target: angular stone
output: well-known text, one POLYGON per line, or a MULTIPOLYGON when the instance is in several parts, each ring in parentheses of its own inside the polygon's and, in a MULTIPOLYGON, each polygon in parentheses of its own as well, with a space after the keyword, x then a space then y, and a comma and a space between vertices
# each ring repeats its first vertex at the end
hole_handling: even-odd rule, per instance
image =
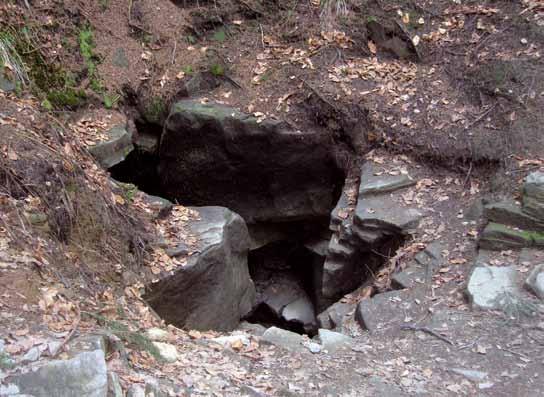
POLYGON ((415 304, 412 299, 412 295, 410 290, 401 290, 399 291, 392 291, 379 294, 370 299, 364 299, 359 302, 355 314, 355 318, 362 328, 366 329, 372 333, 385 328, 402 324, 406 312, 410 310, 415 304))
POLYGON ((178 354, 177 350, 175 346, 171 344, 162 342, 152 342, 153 344, 157 349, 159 353, 159 354, 165 362, 169 363, 173 363, 177 361, 178 359, 178 354))
POLYGON ((424 216, 422 212, 414 208, 405 208, 396 201, 388 198, 387 196, 375 196, 364 198, 359 200, 355 211, 354 223, 359 226, 367 228, 374 228, 379 231, 383 229, 395 233, 407 233, 418 226, 419 222, 424 216))
POLYGON ((480 235, 479 244, 480 249, 497 250, 520 249, 526 247, 530 247, 534 245, 533 235, 531 232, 515 230, 501 224, 493 223, 489 223, 480 235))
POLYGON ((1 66, 0 69, 0 91, 7 92, 11 92, 15 91, 16 87, 16 84, 12 81, 5 75, 3 70, 3 66, 1 66))
POLYGON ((487 310, 502 309, 508 299, 512 298, 516 299, 520 292, 516 283, 517 273, 514 266, 497 267, 493 266, 481 265, 483 266, 476 266, 472 271, 467 286, 467 294, 472 307, 487 310))
POLYGON ((306 294, 300 297, 296 300, 288 304, 282 311, 282 316, 286 321, 291 322, 298 323, 302 325, 306 332, 308 332, 315 329, 317 325, 316 320, 315 311, 312 303, 306 294))
POLYGON ((328 217, 333 206, 338 185, 343 178, 343 172, 337 167, 329 134, 322 132, 294 131, 288 124, 271 119, 261 120, 232 108, 218 104, 203 104, 199 101, 183 100, 175 104, 165 124, 164 132, 161 138, 159 174, 164 189, 169 197, 181 197, 195 206, 212 202, 227 207, 240 214, 248 223, 289 221, 304 218, 328 217))
POLYGON ((251 334, 252 335, 258 336, 262 336, 266 330, 266 328, 260 324, 255 324, 244 321, 243 322, 242 321, 237 329, 251 334))
POLYGON ((345 350, 350 349, 354 342, 353 338, 343 334, 324 329, 319 329, 318 334, 319 339, 324 349, 330 353, 334 353, 340 350, 345 350))
POLYGON ((474 382, 480 382, 484 380, 484 379, 489 375, 485 372, 474 370, 459 368, 452 368, 450 371, 459 375, 463 376, 468 379, 474 382))
POLYGON ((125 50, 121 47, 115 49, 112 59, 112 63, 116 66, 125 69, 129 67, 129 63, 125 50))
POLYGON ((544 264, 540 264, 533 269, 525 282, 525 286, 531 291, 538 297, 544 301, 544 264))
POLYGON ((89 151, 103 168, 108 169, 125 160, 126 156, 134 149, 132 142, 132 134, 123 126, 115 126, 105 133, 108 137, 106 141, 100 142, 88 148, 89 151))
POLYGON ((123 392, 118 375, 114 372, 109 371, 111 372, 108 372, 108 391, 107 396, 110 397, 123 397, 123 392))
POLYGON ((275 327, 271 327, 266 330, 261 338, 261 341, 267 343, 272 344, 290 351, 297 352, 304 352, 308 351, 304 345, 306 339, 300 335, 296 333, 279 328, 275 327))
POLYGON ((65 396, 68 397, 106 397, 108 388, 108 382, 107 369, 103 350, 96 350, 89 352, 83 352, 68 360, 59 360, 51 361, 40 367, 34 371, 18 375, 9 380, 18 386, 21 394, 31 395, 37 397, 65 396))
POLYGON ((345 320, 347 319, 349 314, 355 310, 356 306, 355 304, 337 302, 329 307, 318 315, 318 323, 319 327, 325 329, 342 331, 344 327, 345 320))
POLYGON ((247 268, 247 254, 249 246, 249 238, 246 225, 240 216, 223 207, 201 207, 192 209, 198 212, 200 219, 190 222, 188 232, 197 238, 196 254, 189 257, 186 265, 175 270, 173 275, 169 275, 147 286, 147 292, 144 297, 160 316, 167 321, 183 328, 203 330, 234 330, 240 319, 250 311, 255 300, 255 289, 247 268))
POLYGON ((323 265, 322 284, 322 293, 325 298, 336 298, 340 295, 356 288, 361 282, 364 271, 364 266, 354 261, 337 258, 328 257, 323 265))
POLYGON ((539 171, 531 173, 527 176, 523 187, 523 211, 529 215, 540 220, 544 221, 544 172, 539 171))
POLYGON ((438 242, 433 242, 415 256, 415 260, 410 262, 406 268, 402 271, 392 275, 392 282, 399 288, 412 288, 419 284, 431 283, 433 272, 439 265, 442 259, 441 251, 443 247, 438 242))
POLYGON ((151 328, 145 331, 145 333, 148 338, 153 341, 164 342, 169 340, 170 339, 170 335, 168 331, 158 328, 151 328))
POLYGON ((532 217, 524 212, 522 210, 520 206, 512 202, 504 201, 506 202, 502 202, 487 204, 484 208, 484 214, 486 218, 492 222, 507 225, 521 229, 532 230, 544 230, 544 222, 532 217))
POLYGON ((350 258, 351 256, 355 254, 355 250, 352 246, 340 242, 338 235, 334 234, 331 238, 328 247, 328 252, 332 254, 346 258, 350 258))
POLYGON ((416 181, 411 179, 408 175, 399 175, 395 176, 387 174, 375 175, 376 170, 371 162, 368 162, 363 165, 361 175, 361 183, 359 189, 359 195, 362 196, 382 194, 395 191, 404 188, 415 185, 416 181))
POLYGON ((134 141, 135 146, 139 152, 151 155, 157 155, 159 147, 160 140, 160 136, 155 135, 147 133, 140 133, 140 131, 134 141))
POLYGON ((211 341, 220 345, 227 348, 232 347, 238 345, 249 346, 250 342, 250 338, 245 334, 237 334, 233 335, 227 335, 211 339, 211 341))

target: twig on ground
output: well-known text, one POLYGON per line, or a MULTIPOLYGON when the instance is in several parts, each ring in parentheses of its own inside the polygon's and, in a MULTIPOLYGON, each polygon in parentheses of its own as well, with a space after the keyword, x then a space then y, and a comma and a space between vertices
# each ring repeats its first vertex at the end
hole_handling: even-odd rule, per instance
POLYGON ((473 126, 480 121, 492 111, 497 105, 497 104, 492 105, 489 109, 485 111, 479 116, 465 127, 465 131, 466 130, 473 126))
POLYGON ((55 352, 52 354, 52 358, 56 357, 64 348, 65 346, 70 340, 75 333, 78 327, 81 320, 81 312, 78 305, 77 304, 75 305, 77 317, 75 319, 71 329, 55 352))
POLYGON ((429 328, 424 326, 418 326, 411 324, 404 324, 399 327, 403 330, 420 331, 424 332, 437 338, 451 345, 455 345, 452 341, 429 328))

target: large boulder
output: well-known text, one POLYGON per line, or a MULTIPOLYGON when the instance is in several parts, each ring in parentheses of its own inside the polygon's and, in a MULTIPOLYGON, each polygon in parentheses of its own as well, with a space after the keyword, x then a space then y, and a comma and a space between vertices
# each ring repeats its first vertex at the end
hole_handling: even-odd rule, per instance
POLYGON ((224 207, 200 207, 192 209, 198 212, 199 219, 188 224, 189 233, 197 238, 197 253, 189 257, 187 264, 155 283, 148 285, 145 299, 163 319, 179 327, 203 330, 232 330, 238 325, 240 318, 247 314, 253 306, 255 298, 255 289, 248 272, 247 257, 249 246, 249 238, 246 224, 240 216, 224 207))
POLYGON ((269 119, 263 120, 219 104, 206 104, 192 100, 183 100, 174 105, 166 122, 160 144, 159 155, 160 159, 159 172, 163 189, 169 197, 177 197, 191 205, 205 205, 211 203, 227 207, 238 213, 249 223, 268 221, 286 221, 316 217, 328 217, 336 198, 337 185, 343 180, 343 174, 335 163, 330 136, 324 133, 293 130, 287 123, 269 119))

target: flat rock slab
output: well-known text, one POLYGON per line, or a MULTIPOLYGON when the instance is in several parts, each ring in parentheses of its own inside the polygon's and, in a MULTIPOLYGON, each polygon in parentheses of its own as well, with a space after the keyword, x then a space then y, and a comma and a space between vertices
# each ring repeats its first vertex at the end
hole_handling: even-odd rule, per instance
POLYGON ((342 350, 350 350, 354 343, 354 339, 344 334, 324 329, 318 329, 318 337, 324 349, 328 351, 329 353, 333 353, 342 350))
POLYGON ((392 175, 386 174, 376 175, 377 171, 371 162, 366 162, 361 169, 361 183, 359 189, 359 195, 362 196, 377 194, 383 194, 411 186, 415 185, 416 181, 412 179, 407 175, 392 175))
POLYGON ((279 328, 275 327, 272 327, 267 329, 261 337, 261 341, 267 343, 283 348, 290 351, 297 352, 307 352, 308 350, 303 344, 308 341, 302 336, 296 333, 279 328))
POLYGON ((472 307, 484 310, 490 310, 503 309, 508 305, 511 300, 519 300, 520 290, 517 284, 517 273, 514 266, 508 266, 500 267, 484 265, 478 265, 473 270, 469 278, 467 289, 467 294, 472 307))
POLYGON ((532 247, 544 247, 544 233, 542 232, 521 230, 511 228, 505 225, 494 223, 489 223, 480 235, 479 244, 479 248, 490 250, 499 250, 518 249, 532 247))
POLYGON ((523 211, 533 217, 544 221, 544 172, 539 171, 528 174, 523 187, 523 211))
POLYGON ((544 230, 544 222, 529 215, 522 211, 522 208, 513 202, 505 201, 485 205, 484 210, 484 216, 492 222, 512 226, 520 229, 529 230, 535 230, 540 231, 544 230))
POLYGON ((414 300, 414 293, 409 290, 402 290, 398 291, 392 291, 379 294, 370 299, 363 299, 357 306, 355 314, 355 318, 361 327, 371 332, 371 333, 388 328, 399 326, 404 323, 406 313, 412 313, 417 306, 414 300))
POLYGON ((411 230, 417 227, 424 214, 420 211, 414 208, 407 208, 395 200, 391 199, 386 196, 374 196, 364 198, 359 200, 355 212, 354 223, 362 227, 377 229, 381 229, 395 233, 407 233, 411 230))
POLYGON ((348 303, 337 302, 329 307, 318 315, 318 324, 321 328, 331 330, 342 331, 344 327, 345 322, 348 318, 349 314, 355 311, 356 304, 348 303))
POLYGON ((88 150, 103 168, 108 169, 114 166, 125 160, 126 156, 134 149, 132 142, 132 134, 123 126, 116 126, 106 132, 107 140, 101 142, 89 147, 88 150))
POLYGON ((106 363, 104 353, 101 349, 89 352, 83 352, 68 360, 57 360, 49 362, 34 371, 19 375, 9 380, 9 382, 17 386, 20 394, 38 397, 65 396, 66 397, 106 397, 108 386, 108 379, 106 363))
POLYGON ((322 132, 293 130, 287 123, 268 118, 263 120, 230 107, 215 103, 204 103, 194 100, 183 100, 174 104, 165 125, 159 149, 159 174, 163 188, 170 197, 177 197, 194 205, 204 205, 211 202, 227 207, 240 214, 248 223, 265 222, 278 222, 330 215, 330 210, 335 204, 336 192, 344 176, 335 161, 333 144, 328 133, 322 132))
POLYGON ((418 285, 430 283, 435 269, 439 266, 442 261, 442 245, 437 242, 433 242, 415 256, 414 260, 409 263, 406 269, 398 273, 393 274, 392 280, 395 285, 400 288, 412 288, 418 285))
POLYGON ((525 282, 525 286, 531 291, 538 297, 544 301, 544 264, 541 264, 534 268, 525 282))
POLYGON ((194 207, 190 209, 198 213, 199 219, 189 223, 188 232, 197 238, 196 253, 189 257, 186 265, 165 276, 157 282, 148 285, 145 299, 163 319, 181 328, 204 330, 233 330, 238 324, 240 319, 250 311, 255 301, 255 288, 249 274, 247 263, 247 255, 249 247, 249 237, 246 225, 240 216, 223 207, 194 207))

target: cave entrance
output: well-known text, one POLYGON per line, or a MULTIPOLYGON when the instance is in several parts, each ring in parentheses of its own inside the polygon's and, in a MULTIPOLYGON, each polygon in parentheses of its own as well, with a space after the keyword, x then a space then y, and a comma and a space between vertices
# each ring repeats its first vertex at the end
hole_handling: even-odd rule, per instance
MULTIPOLYGON (((257 293, 257 299, 255 309, 244 319, 251 323, 258 323, 267 327, 275 326, 295 332, 312 336, 316 334, 318 328, 317 317, 324 304, 321 294, 320 276, 325 257, 310 249, 302 240, 280 240, 251 251, 248 256, 248 264, 251 277, 254 281, 257 293)), ((323 240, 323 246, 327 241, 323 240)))
MULTIPOLYGON (((135 149, 124 161, 109 169, 112 177, 119 181, 133 184, 145 193, 189 206, 223 206, 241 215, 247 223, 251 242, 248 258, 249 273, 256 286, 257 298, 254 307, 244 320, 266 326, 276 326, 302 334, 315 335, 319 327, 318 315, 343 296, 370 282, 374 274, 402 243, 398 237, 390 235, 376 245, 360 246, 360 240, 342 241, 338 230, 332 231, 331 214, 343 191, 347 172, 334 161, 334 151, 322 137, 313 134, 301 140, 300 134, 286 134, 279 124, 246 126, 239 130, 204 118, 202 123, 180 124, 185 118, 177 117, 163 127, 136 121, 135 149), (218 138, 228 134, 229 139, 218 138)), ((191 104, 198 110, 202 104, 191 104)))

